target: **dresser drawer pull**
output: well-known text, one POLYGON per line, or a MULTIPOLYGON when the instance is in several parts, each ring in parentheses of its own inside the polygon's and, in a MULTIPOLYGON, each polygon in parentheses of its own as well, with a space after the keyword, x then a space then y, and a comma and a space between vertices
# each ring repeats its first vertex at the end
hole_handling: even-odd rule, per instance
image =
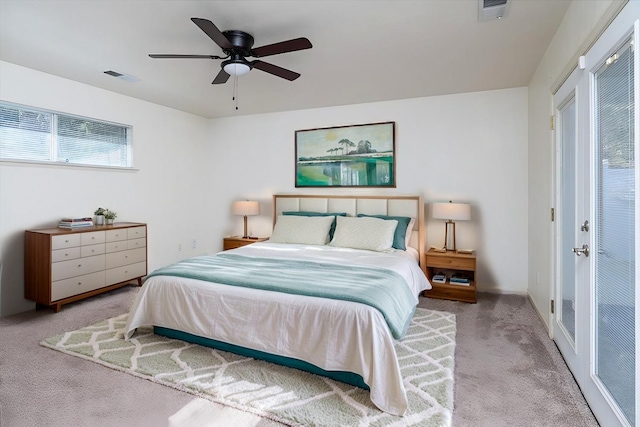
POLYGON ((69 240, 65 240, 65 243, 69 243, 69 240))
POLYGON ((79 287, 82 283, 83 282, 78 282, 77 286, 78 285, 79 287))
POLYGON ((129 258, 127 257, 129 256, 125 256, 125 259, 129 258))
POLYGON ((79 268, 83 265, 80 264, 78 264, 78 268, 79 268))
POLYGON ((69 254, 67 253, 65 253, 65 256, 69 256, 69 254))

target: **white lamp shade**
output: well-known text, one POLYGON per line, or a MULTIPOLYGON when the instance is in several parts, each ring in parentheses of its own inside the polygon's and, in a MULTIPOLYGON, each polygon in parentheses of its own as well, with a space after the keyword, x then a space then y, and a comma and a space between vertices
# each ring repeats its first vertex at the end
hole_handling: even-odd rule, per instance
POLYGON ((232 205, 232 211, 233 215, 246 216, 250 216, 259 215, 260 211, 259 201, 250 201, 234 201, 232 205))
POLYGON ((456 220, 470 220, 470 205, 463 203, 450 203, 434 203, 433 206, 432 217, 435 219, 443 219, 455 221, 456 220))
POLYGON ((241 63, 229 63, 225 65, 224 65, 223 69, 227 74, 232 75, 240 76, 245 74, 249 72, 251 69, 248 65, 241 63))

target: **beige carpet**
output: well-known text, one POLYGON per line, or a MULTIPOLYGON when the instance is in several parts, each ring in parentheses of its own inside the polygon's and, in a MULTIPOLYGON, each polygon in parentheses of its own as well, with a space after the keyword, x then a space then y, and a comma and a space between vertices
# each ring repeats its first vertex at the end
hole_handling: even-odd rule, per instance
MULTIPOLYGON (((119 374, 94 362, 54 351, 39 345, 42 340, 60 333, 77 329, 127 312, 140 288, 126 287, 64 306, 60 314, 49 310, 30 311, 0 319, 0 427, 63 427, 76 426, 107 427, 133 426, 138 427, 282 427, 280 423, 203 399, 150 381, 143 381, 131 375, 119 374)), ((528 299, 524 296, 478 293, 478 304, 420 298, 420 307, 456 314, 456 335, 453 427, 486 427, 507 426, 530 427, 594 427, 598 426, 558 351, 528 299)))
POLYGON ((325 425, 348 426, 451 426, 453 403, 453 373, 455 342, 455 316, 449 313, 423 309, 418 309, 406 336, 395 344, 409 400, 409 408, 404 417, 394 417, 379 410, 370 402, 368 391, 304 372, 241 356, 155 335, 150 328, 139 328, 132 340, 123 340, 123 330, 128 317, 124 314, 87 327, 57 335, 42 341, 42 345, 72 355, 81 357, 115 369, 290 425, 321 426, 325 425))

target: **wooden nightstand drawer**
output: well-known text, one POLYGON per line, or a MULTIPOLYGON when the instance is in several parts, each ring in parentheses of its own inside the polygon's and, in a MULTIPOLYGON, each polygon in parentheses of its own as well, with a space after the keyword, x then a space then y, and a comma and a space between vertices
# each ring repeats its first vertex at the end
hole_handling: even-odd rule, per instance
POLYGON ((225 237, 223 240, 223 250, 228 250, 233 249, 252 244, 258 242, 262 242, 267 240, 267 238, 263 238, 247 239, 240 237, 225 237))
POLYGON ((471 285, 467 286, 444 284, 432 284, 433 289, 424 291, 424 296, 434 298, 454 300, 463 302, 476 303, 476 288, 474 282, 471 285))
POLYGON ((429 267, 436 267, 453 269, 466 270, 475 270, 475 259, 455 258, 443 256, 441 257, 428 255, 426 265, 429 267))

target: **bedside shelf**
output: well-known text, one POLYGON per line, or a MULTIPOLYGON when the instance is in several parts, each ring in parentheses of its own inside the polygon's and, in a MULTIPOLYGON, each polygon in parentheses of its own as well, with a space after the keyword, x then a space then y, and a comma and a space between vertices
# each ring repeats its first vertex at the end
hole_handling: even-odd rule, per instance
POLYGON ((433 289, 424 291, 423 295, 426 297, 453 300, 472 303, 476 303, 476 258, 475 254, 460 254, 453 251, 441 252, 436 252, 432 249, 426 253, 426 274, 432 286, 433 289), (469 285, 450 284, 449 280, 453 274, 460 275, 468 278, 470 282, 469 285), (444 273, 447 277, 447 283, 436 283, 431 280, 434 275, 440 273, 444 273))

